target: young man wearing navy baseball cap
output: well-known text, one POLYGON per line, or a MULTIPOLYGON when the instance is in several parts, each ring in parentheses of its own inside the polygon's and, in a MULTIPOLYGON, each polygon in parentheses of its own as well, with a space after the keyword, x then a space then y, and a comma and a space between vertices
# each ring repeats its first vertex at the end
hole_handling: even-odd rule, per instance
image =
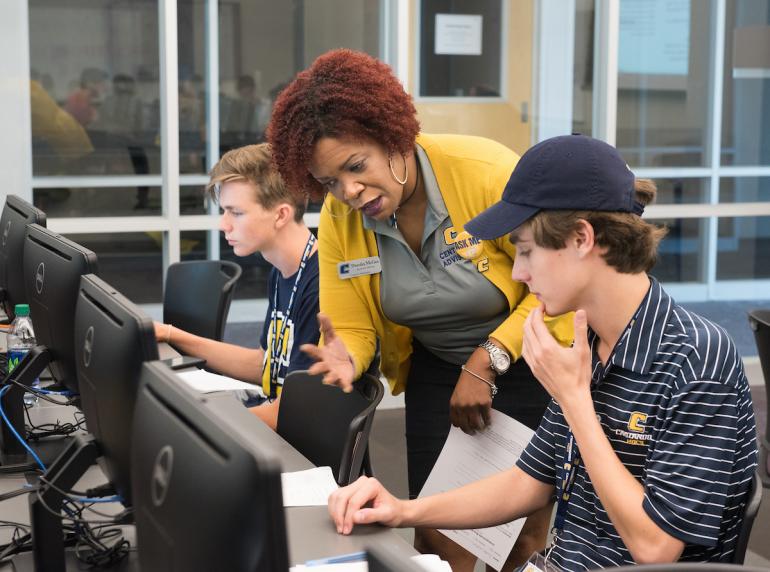
POLYGON ((579 570, 634 563, 688 561, 731 561, 757 461, 754 413, 742 362, 731 339, 722 328, 678 306, 648 272, 653 265, 663 231, 640 218, 645 205, 654 199, 656 188, 651 181, 636 179, 616 150, 604 142, 581 135, 554 137, 534 146, 521 157, 499 202, 466 224, 466 230, 485 241, 509 234, 517 249, 512 279, 524 282, 542 303, 526 320, 523 357, 553 398, 537 431, 515 467, 468 486, 436 496, 410 501, 395 500, 376 480, 365 478, 332 494, 328 507, 339 532, 349 534, 354 524, 380 522, 392 526, 428 526, 438 528, 481 528, 523 517, 557 498, 556 540, 548 557, 549 568, 579 570), (544 326, 543 314, 556 315, 575 310, 575 344, 568 349, 559 345, 544 326))

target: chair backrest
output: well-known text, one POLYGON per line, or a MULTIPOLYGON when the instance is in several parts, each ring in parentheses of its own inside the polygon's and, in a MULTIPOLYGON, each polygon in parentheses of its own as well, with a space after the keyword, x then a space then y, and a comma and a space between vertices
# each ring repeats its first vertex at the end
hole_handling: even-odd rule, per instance
POLYGON ((347 486, 362 474, 370 431, 376 408, 384 394, 383 385, 377 377, 365 373, 354 385, 354 390, 347 394, 337 387, 323 384, 321 375, 311 376, 305 371, 295 371, 286 376, 283 386, 277 424, 277 432, 316 466, 330 466, 338 484, 347 486))
POLYGON ((743 564, 754 521, 757 515, 761 503, 763 490, 761 478, 757 470, 753 476, 748 499, 739 531, 732 562, 738 564, 743 564))
MULTIPOLYGON (((749 324, 754 333, 760 363, 765 383, 766 399, 768 414, 770 414, 770 309, 755 309, 748 313, 749 324)), ((763 438, 765 449, 770 448, 770 423, 767 423, 765 434, 763 438)))
POLYGON ((167 272, 164 295, 163 314, 164 322, 194 334, 219 341, 223 339, 225 323, 234 291, 235 285, 242 272, 241 268, 237 263, 229 261, 206 261, 181 262, 170 265, 167 272))

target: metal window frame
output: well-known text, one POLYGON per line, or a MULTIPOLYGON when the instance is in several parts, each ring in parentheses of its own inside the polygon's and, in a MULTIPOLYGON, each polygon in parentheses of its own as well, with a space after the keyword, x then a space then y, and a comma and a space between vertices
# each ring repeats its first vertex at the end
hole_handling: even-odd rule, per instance
MULTIPOLYGON (((164 233, 162 259, 164 277, 167 266, 181 259, 181 233, 191 231, 207 231, 207 258, 215 260, 220 258, 219 225, 219 208, 213 201, 209 202, 207 214, 187 215, 180 214, 180 190, 183 186, 204 185, 209 181, 206 174, 179 174, 179 159, 178 43, 177 0, 160 0, 158 5, 160 77, 159 81, 161 156, 161 173, 150 175, 80 176, 32 176, 31 127, 23 129, 30 141, 28 145, 21 145, 28 164, 29 184, 19 186, 19 194, 31 201, 32 189, 61 188, 106 188, 145 186, 161 187, 161 214, 157 216, 54 217, 48 219, 48 227, 61 234, 117 234, 152 231, 164 233)), ((206 96, 206 166, 209 171, 219 159, 220 129, 219 104, 219 0, 205 0, 205 74, 206 96)), ((409 65, 408 50, 409 0, 380 0, 381 57, 392 63, 404 86, 408 84, 409 65)), ((231 321, 252 321, 266 311, 268 301, 264 298, 233 301, 231 321)), ((14 61, 29 73, 29 25, 26 5, 19 15, 21 38, 14 39, 15 53, 23 45, 27 56, 14 61)), ((143 308, 154 318, 162 319, 161 304, 144 304, 143 308)), ((306 213, 303 220, 311 228, 318 228, 320 213, 306 213)), ((27 89, 20 97, 29 106, 29 83, 21 83, 27 89)))
MULTIPOLYGON (((732 218, 770 216, 770 202, 734 203, 719 203, 720 181, 724 178, 757 177, 770 176, 770 166, 720 166, 723 100, 723 80, 726 27, 726 0, 712 0, 712 12, 709 47, 710 68, 708 132, 706 143, 707 165, 702 167, 633 168, 637 176, 648 178, 702 178, 709 181, 708 202, 682 205, 650 205, 645 211, 645 218, 707 218, 703 247, 705 252, 703 272, 705 283, 668 283, 663 285, 678 299, 684 301, 765 299, 770 288, 770 280, 758 279, 736 280, 717 280, 718 228, 719 218, 732 218)), ((619 34, 620 0, 595 0, 595 23, 593 127, 595 137, 615 145, 617 117, 617 77, 619 34)))

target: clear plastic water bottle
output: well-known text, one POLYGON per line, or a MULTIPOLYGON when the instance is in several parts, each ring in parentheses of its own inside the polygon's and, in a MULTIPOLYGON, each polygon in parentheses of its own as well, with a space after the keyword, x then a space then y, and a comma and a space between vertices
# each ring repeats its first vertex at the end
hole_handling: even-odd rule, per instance
MULTIPOLYGON (((32 348, 36 346, 36 340, 32 322, 29 316, 29 306, 26 304, 17 304, 15 307, 15 318, 10 327, 7 338, 8 356, 8 371, 9 373, 19 365, 25 356, 32 348)), ((38 399, 38 395, 28 392, 24 396, 24 403, 27 405, 33 405, 37 403, 38 399)), ((39 388, 40 386, 39 379, 36 378, 32 387, 39 388)))

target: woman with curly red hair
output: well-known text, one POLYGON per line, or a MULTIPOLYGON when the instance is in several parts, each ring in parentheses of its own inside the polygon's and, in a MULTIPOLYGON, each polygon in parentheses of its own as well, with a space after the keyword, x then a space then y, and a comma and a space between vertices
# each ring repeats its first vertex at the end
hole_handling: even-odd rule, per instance
MULTIPOLYGON (((319 229, 321 331, 324 345, 302 347, 317 360, 311 370, 347 390, 374 359, 379 342, 380 368, 395 395, 406 389, 406 430, 410 497, 417 497, 439 454, 452 424, 470 433, 490 423, 490 408, 499 410, 536 429, 549 399, 521 357, 524 318, 539 303, 523 284, 510 281, 515 249, 506 238, 481 243, 462 229, 465 223, 498 200, 519 157, 502 145, 480 137, 420 134, 414 104, 388 66, 369 55, 344 49, 327 52, 294 79, 276 100, 268 133, 277 167, 289 186, 324 200, 319 229)), ((415 545, 420 551, 440 553, 456 570, 472 570, 475 558, 434 530, 415 529, 415 545)), ((510 560, 522 562, 534 551, 544 547, 549 511, 529 518, 510 560)), ((563 341, 572 341, 572 320, 551 320, 552 331, 563 341)))

